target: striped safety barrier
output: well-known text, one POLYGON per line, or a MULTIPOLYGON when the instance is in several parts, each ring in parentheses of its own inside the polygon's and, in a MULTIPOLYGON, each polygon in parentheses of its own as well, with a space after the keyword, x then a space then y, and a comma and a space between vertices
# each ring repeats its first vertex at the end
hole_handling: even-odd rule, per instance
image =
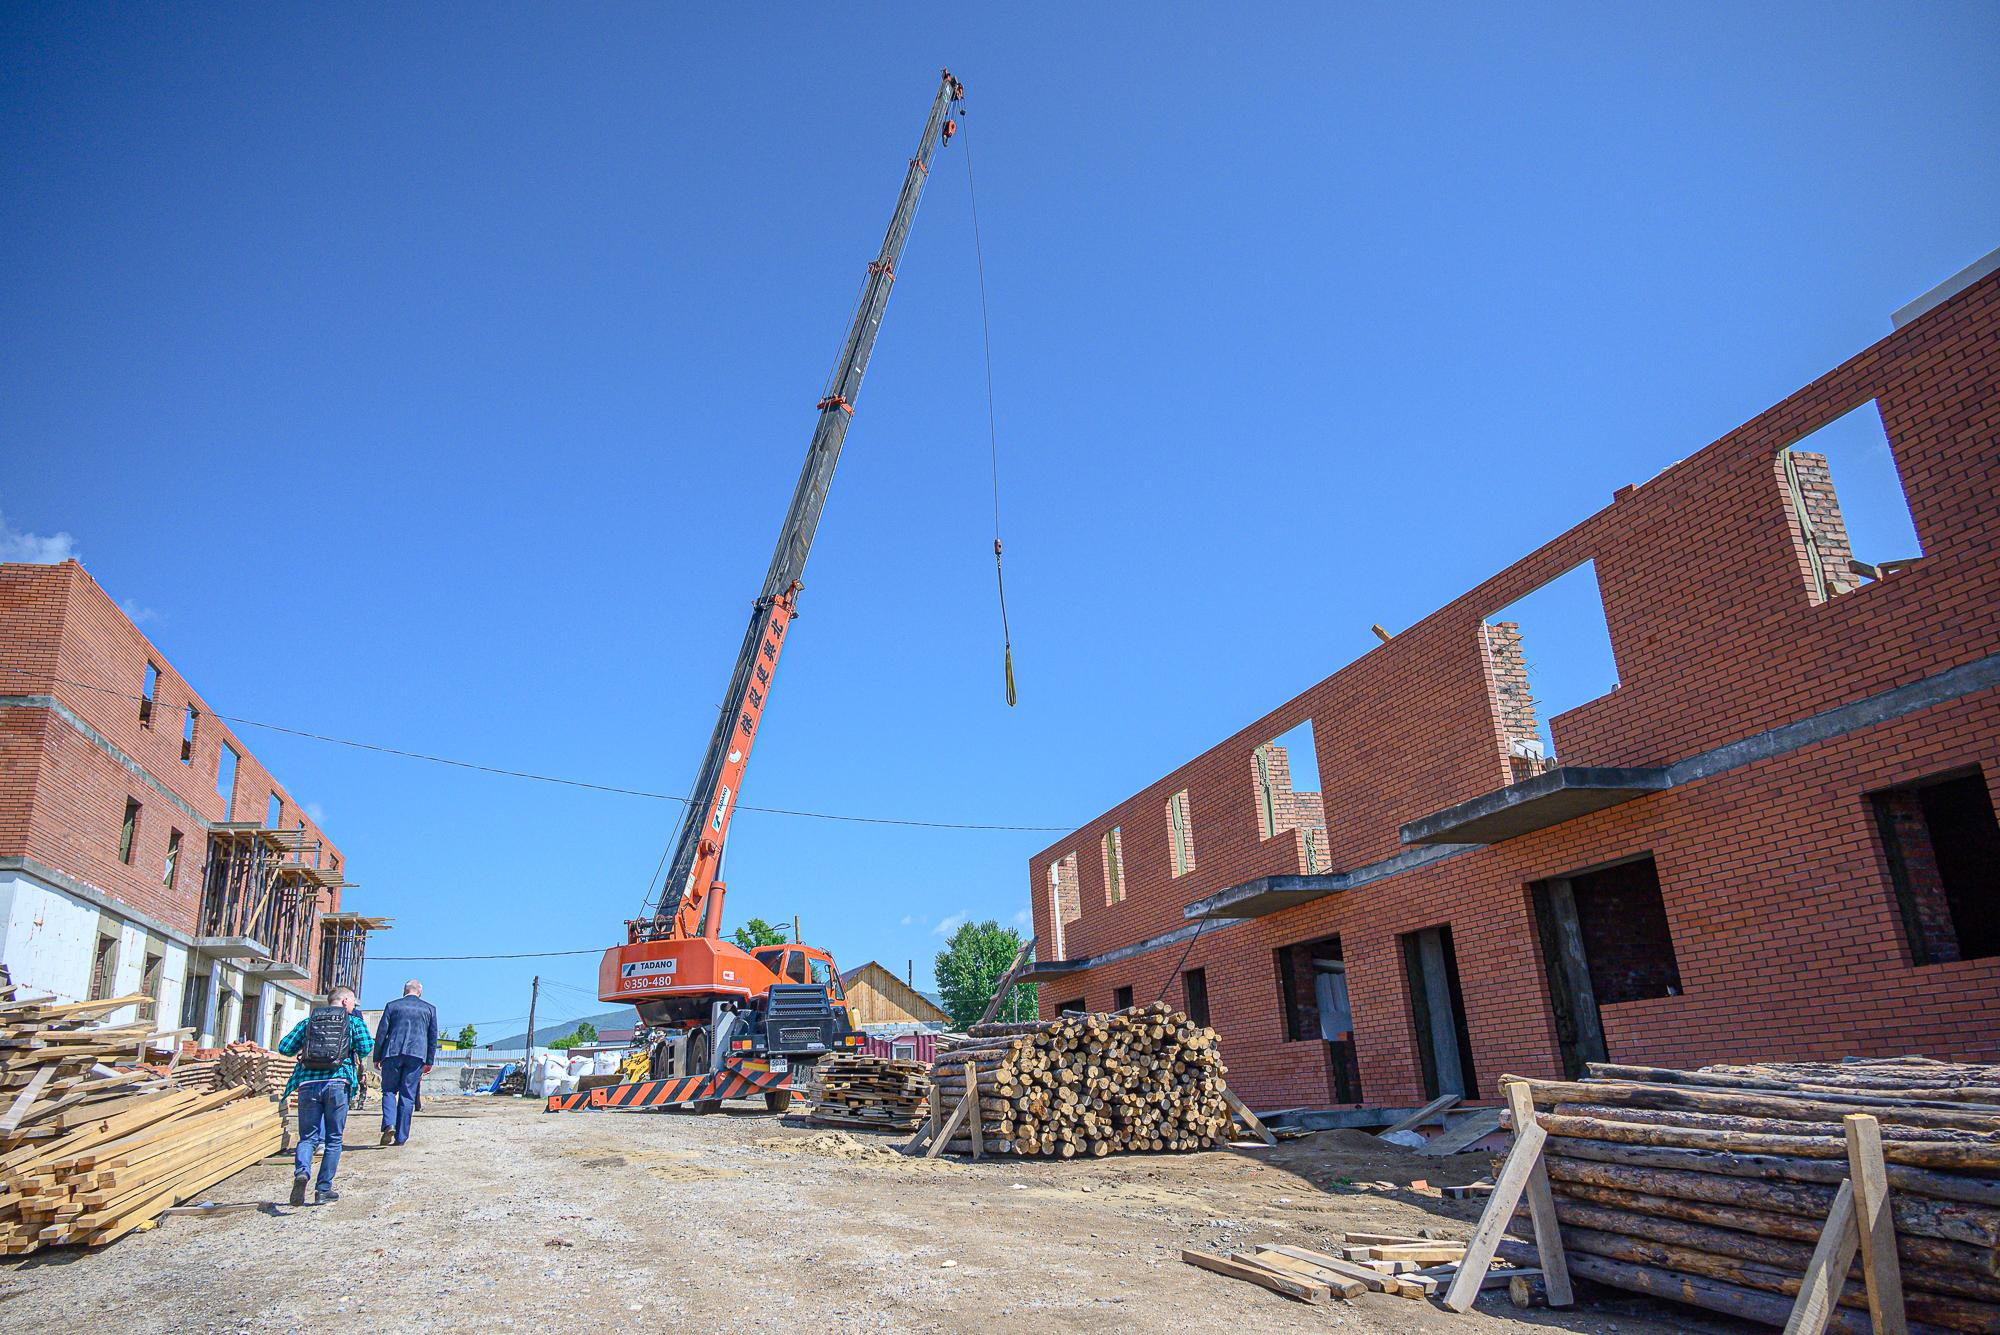
POLYGON ((548 1098, 546 1111, 597 1110, 627 1111, 650 1110, 725 1099, 749 1097, 791 1088, 789 1073, 731 1067, 706 1075, 642 1081, 596 1088, 548 1098))

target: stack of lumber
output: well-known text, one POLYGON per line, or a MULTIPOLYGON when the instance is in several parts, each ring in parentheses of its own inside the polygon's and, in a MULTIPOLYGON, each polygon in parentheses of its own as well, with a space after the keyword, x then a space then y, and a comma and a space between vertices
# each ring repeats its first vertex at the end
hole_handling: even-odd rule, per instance
POLYGON ((222 1054, 220 1049, 202 1049, 190 1044, 183 1048, 181 1058, 169 1074, 169 1079, 174 1088, 202 1092, 208 1092, 218 1087, 218 1071, 222 1054))
POLYGON ((296 1064, 295 1059, 264 1048, 253 1042, 243 1041, 230 1044, 222 1050, 216 1070, 215 1085, 221 1088, 246 1087, 254 1092, 276 1097, 285 1089, 296 1064))
POLYGON ((819 1124, 914 1130, 923 1115, 930 1090, 930 1066, 923 1062, 847 1053, 832 1056, 817 1063, 815 1104, 809 1120, 819 1124))
MULTIPOLYGON (((1850 1114, 1879 1121, 1880 1154, 1903 1302, 1912 1330, 2000 1331, 2000 1067, 1903 1059, 1718 1066, 1689 1071, 1592 1063, 1582 1082, 1502 1079, 1528 1088, 1545 1141, 1541 1152, 1570 1272, 1625 1289, 1649 1292, 1773 1325, 1785 1323, 1837 1198, 1850 1192, 1850 1114)), ((1840 1263, 1827 1289, 1835 1295, 1830 1329, 1867 1332, 1871 1320, 1861 1264, 1840 1263)), ((1503 1242, 1502 1256, 1533 1256, 1533 1247, 1503 1242)))
POLYGON ((103 1027, 94 1022, 111 1011, 132 1006, 144 1014, 152 1005, 151 998, 138 994, 87 1002, 57 1003, 47 997, 0 1001, 0 1153, 58 1135, 54 1120, 64 1113, 92 1107, 153 1083, 150 1073, 140 1069, 112 1070, 111 1062, 132 1063, 147 1040, 157 1037, 148 1023, 103 1027))
POLYGON ((1200 1149, 1229 1141, 1232 1117, 1215 1033, 1162 1003, 1113 1013, 1066 1014, 1057 1020, 979 1025, 971 1030, 973 1041, 940 1058, 932 1070, 933 1104, 928 1136, 932 1152, 1101 1157, 1113 1152, 1200 1149), (966 1100, 967 1090, 976 1090, 976 1118, 966 1100))
POLYGON ((240 1087, 200 1094, 183 1091, 132 1094, 97 1105, 87 1116, 77 1109, 59 1116, 61 1135, 24 1146, 0 1157, 0 1254, 21 1255, 55 1244, 101 1245, 150 1224, 163 1212, 284 1147, 283 1121, 277 1104, 240 1087))

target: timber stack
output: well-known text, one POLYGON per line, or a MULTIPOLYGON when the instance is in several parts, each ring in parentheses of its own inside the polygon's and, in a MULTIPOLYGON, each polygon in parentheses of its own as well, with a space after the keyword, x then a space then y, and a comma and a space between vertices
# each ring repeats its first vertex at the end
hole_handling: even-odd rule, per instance
POLYGON ((1056 1020, 976 1025, 970 1039, 934 1064, 931 1124, 925 1134, 935 1151, 1070 1158, 1128 1151, 1193 1150, 1227 1142, 1233 1133, 1216 1034, 1163 1003, 1111 1013, 1069 1013, 1056 1020), (977 1090, 975 1121, 970 1104, 961 1114, 968 1090, 977 1090))
MULTIPOLYGON (((1593 1063, 1582 1081, 1502 1080, 1527 1085, 1546 1139, 1542 1152, 1570 1272, 1587 1278, 1777 1325, 1784 1325, 1850 1164, 1843 1118, 1862 1113, 1877 1119, 1904 1304, 1912 1330, 2000 1331, 2000 1067, 1901 1059, 1716 1066, 1692 1071, 1593 1063)), ((1829 1330, 1867 1332, 1871 1325, 1860 1261, 1839 1290, 1829 1330)), ((1500 1254, 1515 1261, 1534 1257, 1533 1244, 1508 1242, 1500 1254)), ((1525 1217, 1518 1217, 1512 1231, 1532 1237, 1525 1217)))
POLYGON ((924 1062, 845 1053, 828 1057, 817 1064, 815 1104, 809 1120, 818 1124, 866 1127, 912 1131, 922 1118, 930 1091, 930 1065, 924 1062))
POLYGON ((219 1088, 245 1087, 256 1093, 276 1096, 284 1090, 296 1065, 295 1058, 285 1056, 251 1041, 239 1041, 228 1045, 221 1051, 215 1074, 215 1086, 219 1088))
POLYGON ((142 1015, 151 1009, 152 999, 144 993, 85 1002, 57 1003, 50 998, 0 1001, 0 1153, 55 1136, 52 1120, 67 1113, 88 1111, 99 1103, 159 1084, 150 1072, 139 1069, 112 1069, 115 1062, 134 1068, 141 1053, 155 1039, 178 1040, 179 1034, 155 1035, 149 1022, 104 1027, 96 1022, 110 1012, 129 1007, 142 1015))

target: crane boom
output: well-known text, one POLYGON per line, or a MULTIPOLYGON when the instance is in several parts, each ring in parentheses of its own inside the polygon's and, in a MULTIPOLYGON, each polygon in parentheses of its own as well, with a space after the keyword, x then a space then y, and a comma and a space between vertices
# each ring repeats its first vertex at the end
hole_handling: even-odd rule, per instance
POLYGON ((796 604, 802 576, 895 277, 895 267, 911 229, 933 154, 951 136, 951 106, 963 97, 963 85, 945 70, 877 257, 870 262, 854 318, 818 405, 818 418, 766 578, 755 603, 724 701, 679 825, 657 908, 650 918, 634 919, 627 934, 633 941, 718 934, 721 905, 710 901, 744 772, 796 604))

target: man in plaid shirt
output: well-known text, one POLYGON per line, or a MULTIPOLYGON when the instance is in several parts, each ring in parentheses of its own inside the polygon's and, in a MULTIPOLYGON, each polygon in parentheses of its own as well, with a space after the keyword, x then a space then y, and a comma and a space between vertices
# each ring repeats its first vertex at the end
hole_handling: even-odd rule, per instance
MULTIPOLYGON (((324 1204, 339 1200, 332 1185, 342 1149, 344 1129, 350 1098, 359 1091, 359 1060, 372 1052, 374 1045, 366 1024, 356 1012, 358 1004, 354 991, 343 986, 333 993, 331 1006, 346 1012, 348 1055, 336 1066, 313 1065, 301 1060, 295 1067, 284 1094, 298 1093, 299 1134, 290 1204, 303 1206, 307 1185, 312 1176, 314 1151, 323 1148, 315 1193, 315 1203, 324 1204)), ((303 1048, 313 1015, 301 1021, 277 1044, 279 1053, 296 1057, 303 1048)))

